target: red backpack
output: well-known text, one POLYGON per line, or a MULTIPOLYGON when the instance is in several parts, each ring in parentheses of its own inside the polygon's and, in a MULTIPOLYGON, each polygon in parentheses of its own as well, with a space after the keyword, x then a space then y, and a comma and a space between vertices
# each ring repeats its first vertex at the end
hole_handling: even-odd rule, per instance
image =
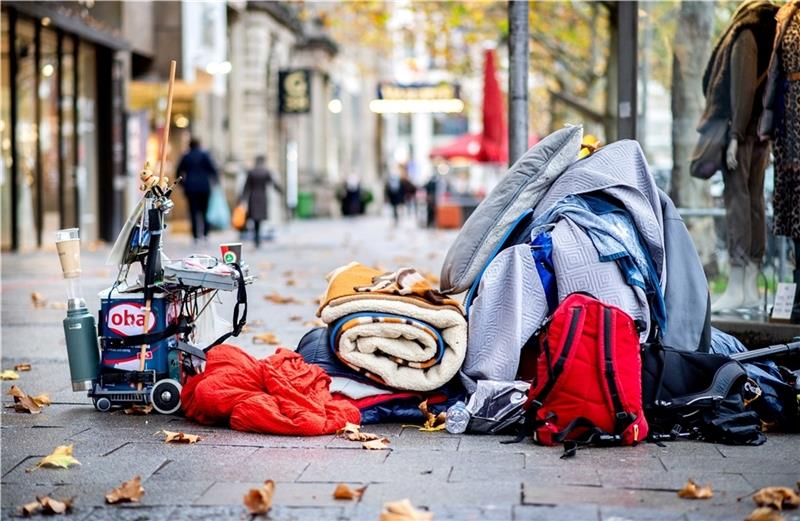
POLYGON ((581 442, 601 445, 606 444, 632 445, 646 438, 649 429, 642 407, 642 375, 639 336, 633 319, 619 308, 605 304, 588 295, 576 293, 565 298, 538 335, 538 349, 534 348, 531 370, 534 378, 527 402, 526 430, 532 431, 537 442, 546 445, 553 445, 564 442, 581 442))

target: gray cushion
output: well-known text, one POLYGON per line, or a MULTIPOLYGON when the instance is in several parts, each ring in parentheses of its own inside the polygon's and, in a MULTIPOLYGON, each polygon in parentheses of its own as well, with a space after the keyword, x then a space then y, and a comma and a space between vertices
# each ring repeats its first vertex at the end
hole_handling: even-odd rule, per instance
POLYGON ((568 126, 549 135, 526 152, 510 169, 500 182, 481 203, 465 223, 445 259, 441 275, 441 289, 448 293, 460 293, 467 290, 481 271, 511 225, 524 211, 532 208, 540 196, 561 173, 578 158, 582 137, 582 126, 568 126))

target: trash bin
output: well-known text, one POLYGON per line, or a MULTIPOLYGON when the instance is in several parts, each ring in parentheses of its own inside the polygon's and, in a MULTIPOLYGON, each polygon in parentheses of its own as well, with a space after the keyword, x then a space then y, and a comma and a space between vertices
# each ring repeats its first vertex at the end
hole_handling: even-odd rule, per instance
POLYGON ((301 192, 298 193, 297 200, 296 217, 305 219, 313 217, 315 212, 315 197, 313 192, 301 192))

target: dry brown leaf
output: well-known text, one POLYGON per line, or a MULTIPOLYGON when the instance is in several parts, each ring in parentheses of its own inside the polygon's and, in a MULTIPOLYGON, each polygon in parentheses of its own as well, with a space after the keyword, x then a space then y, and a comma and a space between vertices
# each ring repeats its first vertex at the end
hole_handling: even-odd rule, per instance
POLYGON ((351 500, 356 499, 362 496, 366 487, 366 486, 361 487, 354 489, 346 484, 341 483, 336 486, 336 488, 333 493, 333 498, 337 500, 351 500))
POLYGON ((303 323, 304 328, 305 327, 321 327, 325 326, 325 322, 324 322, 320 319, 313 319, 315 320, 310 320, 303 323))
POLYGON ((292 279, 286 279, 285 284, 289 287, 293 287, 297 285, 296 280, 292 279))
POLYGON ((5 370, 1 372, 0 373, 0 380, 18 380, 20 375, 16 372, 12 370, 5 370))
POLYGON ((770 507, 777 510, 782 510, 785 508, 792 509, 800 507, 800 495, 788 487, 765 487, 758 490, 752 497, 754 502, 760 507, 770 507))
POLYGON ((74 498, 59 501, 49 497, 50 496, 41 496, 36 498, 36 501, 28 503, 19 508, 23 516, 31 516, 39 512, 48 515, 55 515, 67 513, 71 510, 74 498))
POLYGON ((363 442, 362 447, 363 449, 372 450, 381 450, 388 449, 388 445, 390 444, 390 439, 383 437, 385 438, 381 438, 363 442))
POLYGON ((73 444, 59 446, 50 454, 39 461, 36 468, 44 467, 49 468, 68 468, 74 465, 80 465, 80 463, 77 459, 73 457, 73 444))
POLYGON ((133 405, 130 407, 123 410, 126 415, 149 415, 153 409, 153 405, 147 404, 149 405, 133 405))
POLYGON ((14 370, 18 372, 26 372, 31 371, 32 367, 30 363, 20 363, 22 364, 17 364, 14 366, 14 370))
POLYGON ((275 484, 273 480, 267 480, 261 488, 257 489, 250 489, 243 499, 244 504, 248 509, 251 515, 267 514, 270 509, 272 504, 272 500, 275 488, 275 484))
POLYGON ((108 504, 113 504, 129 502, 137 502, 141 499, 145 492, 145 491, 141 484, 141 477, 137 475, 130 480, 124 482, 118 487, 109 492, 105 495, 105 499, 108 504))
POLYGON ((33 305, 35 309, 39 309, 43 308, 47 305, 47 301, 45 297, 41 293, 37 292, 32 292, 30 296, 33 305))
POLYGON ((289 321, 294 322, 299 322, 303 320, 303 317, 299 315, 293 315, 289 317, 289 321))
POLYGON ((28 395, 18 387, 13 384, 7 393, 13 397, 14 401, 13 407, 16 412, 24 412, 32 414, 39 414, 44 406, 49 406, 51 402, 48 396, 44 394, 34 397, 28 395))
POLYGON ((433 513, 417 510, 407 498, 399 501, 388 502, 383 505, 383 510, 380 515, 379 521, 433 521, 433 513))
POLYGON ((299 304, 302 302, 291 296, 287 296, 281 295, 277 293, 272 293, 264 296, 265 300, 278 304, 299 304))
POLYGON ((679 497, 686 499, 708 499, 714 496, 711 486, 707 485, 704 487, 700 486, 691 479, 689 479, 685 485, 677 493, 679 497))
POLYGON ((344 428, 337 430, 337 436, 340 436, 350 441, 362 441, 360 442, 375 440, 381 438, 378 435, 370 433, 361 432, 361 426, 347 422, 344 428))
POLYGON ((36 513, 40 510, 42 505, 37 501, 27 503, 20 507, 20 511, 23 516, 27 517, 31 516, 36 513))
POLYGON ((180 443, 191 444, 196 443, 202 439, 199 435, 187 434, 181 432, 177 432, 171 431, 163 430, 159 432, 165 435, 164 443, 180 443))
POLYGON ((767 507, 760 507, 753 510, 744 521, 784 521, 785 518, 777 511, 767 507))
POLYGON ((436 415, 430 412, 428 408, 427 400, 424 400, 418 407, 426 418, 425 423, 421 426, 410 425, 407 427, 414 427, 423 432, 433 432, 445 430, 446 413, 443 411, 436 415))
POLYGON ((252 338, 254 344, 260 344, 277 345, 281 343, 274 333, 267 332, 265 333, 255 334, 252 338))

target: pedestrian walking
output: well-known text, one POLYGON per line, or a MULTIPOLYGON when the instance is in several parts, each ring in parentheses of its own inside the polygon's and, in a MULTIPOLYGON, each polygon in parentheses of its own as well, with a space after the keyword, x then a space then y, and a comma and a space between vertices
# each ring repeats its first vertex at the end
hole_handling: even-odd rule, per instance
POLYGON ((248 171, 246 180, 240 200, 242 204, 247 204, 247 220, 253 223, 254 243, 256 248, 260 248, 261 234, 261 222, 269 219, 268 190, 271 186, 280 194, 284 193, 280 185, 275 181, 275 177, 266 166, 266 158, 262 155, 256 157, 254 167, 248 171))
POLYGON ((341 204, 341 209, 342 215, 347 217, 363 215, 367 205, 371 200, 371 195, 363 191, 358 177, 354 175, 350 175, 340 187, 337 193, 338 198, 341 204))
POLYGON ((213 186, 218 183, 218 172, 209 154, 201 148, 200 140, 192 136, 189 145, 189 149, 180 160, 177 170, 177 175, 182 177, 182 186, 188 202, 192 233, 195 242, 206 239, 210 228, 206 216, 211 191, 213 186))
POLYGON ((394 224, 397 225, 399 221, 399 207, 405 202, 405 196, 403 184, 400 177, 395 174, 390 174, 385 185, 385 198, 392 208, 394 224))

